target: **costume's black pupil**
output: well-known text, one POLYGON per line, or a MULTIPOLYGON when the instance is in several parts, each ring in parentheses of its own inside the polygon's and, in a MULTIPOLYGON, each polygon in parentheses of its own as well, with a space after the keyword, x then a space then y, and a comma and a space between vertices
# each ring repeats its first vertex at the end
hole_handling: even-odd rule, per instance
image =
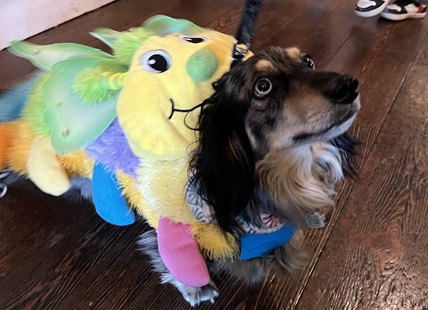
POLYGON ((185 40, 190 43, 197 44, 203 42, 204 40, 203 38, 199 38, 195 37, 194 38, 190 37, 186 37, 185 40))
POLYGON ((159 54, 154 54, 148 59, 148 63, 150 67, 157 71, 162 72, 166 71, 168 68, 168 63, 164 56, 163 56, 159 54))

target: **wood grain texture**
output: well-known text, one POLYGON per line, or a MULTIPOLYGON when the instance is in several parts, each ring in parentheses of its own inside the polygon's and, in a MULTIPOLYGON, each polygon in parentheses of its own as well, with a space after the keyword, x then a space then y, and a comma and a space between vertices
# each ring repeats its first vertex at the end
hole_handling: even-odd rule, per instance
MULTIPOLYGON (((307 265, 301 272, 291 276, 271 273, 261 285, 250 288, 235 283, 224 275, 213 277, 221 294, 214 305, 205 302, 196 309, 304 309, 425 309, 427 272, 423 259, 426 255, 427 190, 425 172, 427 168, 427 88, 426 76, 428 61, 427 20, 414 20, 396 23, 375 18, 363 19, 353 14, 354 0, 267 0, 258 23, 253 50, 271 45, 296 46, 313 56, 318 68, 355 74, 359 79, 363 107, 352 130, 363 143, 357 164, 361 174, 361 181, 346 180, 338 189, 337 206, 324 229, 307 231, 305 242, 309 253, 307 265)), ((0 201, 0 309, 191 309, 174 287, 160 284, 157 274, 152 272, 147 257, 139 252, 135 243, 139 235, 147 229, 146 225, 138 224, 128 227, 114 227, 101 221, 89 203, 69 203, 60 198, 49 197, 39 192, 28 181, 11 188, 7 196, 0 201)), ((237 28, 244 0, 162 0, 152 1, 128 0, 119 1, 34 37, 30 41, 43 44, 68 41, 104 48, 101 43, 86 34, 93 28, 102 26, 120 30, 139 25, 154 13, 189 19, 200 25, 233 34, 237 28)), ((0 64, 3 69, 0 79, 0 89, 22 78, 34 68, 27 62, 1 51, 0 64)))
POLYGON ((306 309, 428 309, 428 289, 426 285, 428 278, 428 269, 424 261, 427 254, 428 220, 427 179, 426 174, 428 163, 427 151, 428 139, 428 87, 426 81, 426 55, 428 46, 426 42, 419 53, 415 63, 410 68, 372 150, 364 165, 361 174, 361 180, 354 188, 340 217, 297 308, 306 309))
POLYGON ((48 197, 39 191, 31 182, 23 180, 9 188, 7 195, 1 199, 0 218, 0 259, 48 220, 54 216, 59 211, 58 204, 64 204, 65 200, 59 200, 56 198, 48 197), (28 205, 29 197, 35 201, 41 201, 27 208, 19 206, 28 205))

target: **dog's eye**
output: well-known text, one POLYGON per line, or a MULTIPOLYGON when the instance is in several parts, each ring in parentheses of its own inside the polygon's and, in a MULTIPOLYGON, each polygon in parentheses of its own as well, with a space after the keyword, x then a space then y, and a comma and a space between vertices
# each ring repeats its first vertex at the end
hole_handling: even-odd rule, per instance
POLYGON ((184 36, 183 35, 179 36, 182 40, 189 43, 196 44, 201 43, 206 41, 208 39, 205 37, 194 37, 184 36))
POLYGON ((163 50, 152 50, 154 51, 149 51, 144 54, 140 59, 140 63, 143 68, 150 72, 155 73, 161 73, 166 71, 171 67, 172 61, 171 57, 167 51, 163 50))
POLYGON ((264 97, 270 93, 272 89, 272 84, 270 80, 266 78, 260 78, 255 85, 254 90, 256 97, 262 98, 263 97, 264 97))
POLYGON ((315 65, 313 60, 308 55, 304 55, 303 57, 303 61, 306 66, 311 69, 315 69, 315 65))

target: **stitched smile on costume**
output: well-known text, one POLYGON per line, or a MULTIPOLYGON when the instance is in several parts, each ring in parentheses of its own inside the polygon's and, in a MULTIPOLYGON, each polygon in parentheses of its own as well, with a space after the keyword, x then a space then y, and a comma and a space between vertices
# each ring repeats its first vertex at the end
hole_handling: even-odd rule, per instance
POLYGON ((135 154, 142 157, 170 159, 187 155, 188 147, 195 139, 196 132, 191 128, 195 128, 200 107, 207 94, 212 91, 212 82, 216 81, 230 66, 231 59, 225 60, 224 51, 229 49, 233 42, 233 37, 213 31, 206 31, 202 33, 189 35, 174 33, 164 37, 154 36, 148 39, 136 53, 132 61, 125 85, 120 95, 117 106, 120 123, 135 154), (141 136, 142 131, 147 134, 141 136))
POLYGON ((173 117, 175 112, 180 112, 184 113, 191 112, 203 106, 202 105, 202 104, 197 105, 190 109, 177 109, 175 106, 175 104, 172 98, 170 98, 171 105, 172 105, 171 109, 171 113, 168 119, 171 119, 173 117))

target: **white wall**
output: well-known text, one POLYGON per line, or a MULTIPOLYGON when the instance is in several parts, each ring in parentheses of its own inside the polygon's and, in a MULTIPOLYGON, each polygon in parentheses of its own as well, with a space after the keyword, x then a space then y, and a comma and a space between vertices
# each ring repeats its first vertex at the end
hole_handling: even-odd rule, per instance
POLYGON ((115 0, 0 0, 0 50, 4 49, 13 40, 22 40, 56 26, 64 22, 114 1, 115 0))

